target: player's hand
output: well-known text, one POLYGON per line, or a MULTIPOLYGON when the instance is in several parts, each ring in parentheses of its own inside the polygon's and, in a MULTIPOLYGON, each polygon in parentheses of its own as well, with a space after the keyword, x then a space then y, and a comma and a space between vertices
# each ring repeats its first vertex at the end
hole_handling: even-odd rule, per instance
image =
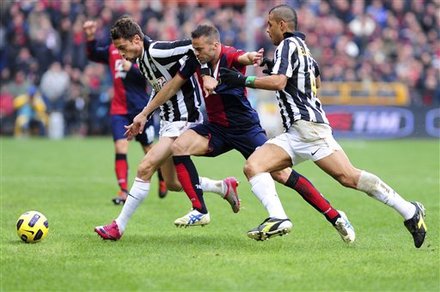
POLYGON ((83 29, 86 35, 88 41, 95 39, 95 35, 97 28, 97 26, 96 21, 89 20, 85 22, 83 26, 83 29))
POLYGON ((266 66, 267 68, 262 71, 264 74, 271 75, 272 69, 273 71, 274 64, 273 60, 270 59, 266 57, 265 56, 260 64, 260 67, 266 66))
POLYGON ((127 72, 131 69, 132 65, 133 64, 129 61, 125 59, 123 59, 123 69, 126 73, 127 72))
POLYGON ((215 93, 215 89, 219 83, 216 79, 210 76, 206 75, 205 75, 201 78, 203 78, 203 90, 205 94, 205 98, 206 97, 214 93, 215 93))
POLYGON ((132 124, 124 126, 126 130, 124 134, 127 138, 128 140, 132 140, 135 136, 142 133, 144 129, 144 127, 147 121, 147 117, 141 113, 140 112, 133 120, 132 124))
POLYGON ((220 70, 220 81, 230 87, 245 87, 246 81, 246 76, 245 76, 240 72, 236 70, 232 70, 227 68, 221 67, 220 70))
POLYGON ((259 66, 261 66, 262 61, 263 63, 264 48, 261 48, 251 56, 254 67, 259 66))

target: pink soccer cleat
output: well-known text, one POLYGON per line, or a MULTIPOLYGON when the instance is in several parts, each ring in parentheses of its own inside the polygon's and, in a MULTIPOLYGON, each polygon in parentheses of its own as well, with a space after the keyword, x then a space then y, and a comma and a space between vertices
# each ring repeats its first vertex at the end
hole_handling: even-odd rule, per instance
POLYGON ((122 237, 122 233, 119 230, 117 223, 113 220, 111 224, 103 226, 99 226, 95 227, 94 231, 103 239, 106 240, 111 240, 115 241, 120 239, 122 237))
POLYGON ((226 185, 227 189, 224 198, 230 204, 232 209, 234 213, 238 213, 240 209, 240 201, 238 196, 237 187, 239 183, 235 177, 228 177, 223 180, 223 181, 226 185))

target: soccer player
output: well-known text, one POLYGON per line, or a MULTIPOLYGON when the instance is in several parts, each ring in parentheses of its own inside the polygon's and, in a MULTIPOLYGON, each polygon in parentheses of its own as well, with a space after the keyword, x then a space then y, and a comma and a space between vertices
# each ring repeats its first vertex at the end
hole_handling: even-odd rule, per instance
MULTIPOLYGON (((261 127, 257 112, 251 107, 245 88, 232 88, 225 84, 218 85, 216 80, 209 76, 200 81, 206 90, 204 98, 209 121, 193 126, 177 138, 172 145, 173 157, 179 179, 184 189, 192 198, 193 210, 175 221, 176 226, 192 226, 209 224, 209 214, 203 199, 203 190, 199 187, 203 182, 199 183, 197 171, 189 155, 215 157, 236 148, 246 159, 260 146, 267 140, 265 132, 261 127)), ((259 63, 262 57, 262 49, 258 52, 246 52, 221 44, 218 30, 212 25, 200 25, 192 33, 192 44, 198 59, 202 64, 208 64, 214 77, 218 77, 218 68, 223 67, 234 68, 244 73, 247 65, 259 63)), ((343 212, 335 210, 313 185, 305 177, 289 168, 272 173, 277 181, 298 191, 305 200, 324 215, 335 227, 345 242, 351 243, 355 240, 354 230, 343 212)), ((292 224, 285 213, 279 198, 275 193, 268 190, 271 196, 258 196, 269 214, 262 227, 248 232, 250 237, 257 240, 264 240, 276 235, 282 235, 291 231, 292 224)), ((143 112, 144 120, 158 106, 174 94, 196 70, 199 76, 203 74, 199 63, 193 60, 191 66, 186 66, 187 71, 175 76, 148 105, 143 112)), ((134 135, 138 133, 134 131, 129 135, 134 135)), ((142 130, 138 126, 135 130, 142 130)))
MULTIPOLYGON (((111 118, 111 124, 115 153, 115 171, 120 190, 117 196, 111 200, 116 204, 123 204, 127 198, 128 170, 127 156, 129 144, 124 134, 125 130, 124 126, 130 124, 137 113, 139 113, 148 102, 148 97, 146 92, 147 86, 146 80, 142 76, 137 65, 123 59, 113 44, 101 46, 98 45, 95 36, 97 28, 96 21, 88 21, 84 22, 83 29, 86 35, 87 43, 87 56, 92 61, 109 65, 113 81, 114 95, 111 104, 110 112, 111 118)), ((152 119, 147 125, 142 133, 139 133, 135 138, 142 146, 144 153, 147 153, 154 141, 155 132, 152 119)), ((159 197, 164 198, 167 193, 166 185, 161 174, 160 169, 158 169, 159 183, 159 197)))
MULTIPOLYGON (((168 102, 161 106, 161 125, 159 133, 159 141, 151 147, 138 166, 137 175, 131 188, 126 201, 118 217, 110 224, 103 226, 97 226, 94 230, 105 240, 117 240, 121 238, 128 222, 138 207, 147 196, 150 188, 150 181, 153 173, 160 166, 169 190, 181 192, 182 188, 177 178, 171 155, 171 146, 174 141, 185 129, 194 124, 202 121, 202 115, 199 110, 201 99, 200 85, 195 77, 191 76, 168 102)), ((114 25, 111 30, 111 34, 114 45, 124 59, 137 62, 141 72, 153 88, 152 99, 154 101, 156 93, 160 93, 163 86, 176 75, 181 74, 185 71, 185 59, 197 59, 192 51, 191 40, 177 41, 154 41, 143 34, 138 24, 132 19, 128 17, 122 17, 114 25)), ((231 206, 234 212, 239 212, 239 202, 237 191, 238 181, 231 177, 220 181, 216 181, 201 177, 205 191, 215 192, 224 198, 231 206)), ((138 114, 134 119, 132 124, 137 124, 143 114, 138 114)), ((142 128, 145 124, 145 119, 142 128)))
POLYGON ((315 62, 305 42, 305 35, 297 31, 297 15, 295 10, 287 5, 279 5, 270 10, 267 23, 267 32, 273 43, 277 47, 274 56, 274 65, 270 76, 259 77, 251 76, 247 77, 240 73, 226 68, 221 69, 221 81, 236 88, 249 87, 277 91, 277 97, 285 131, 284 133, 268 141, 251 155, 245 164, 244 171, 252 186, 253 192, 258 196, 264 198, 275 193, 274 183, 269 173, 310 159, 319 167, 344 186, 359 190, 393 208, 404 218, 404 224, 412 235, 414 241, 414 245, 418 248, 423 244, 427 229, 424 219, 425 215, 424 206, 418 202, 408 202, 377 176, 366 171, 354 167, 341 147, 335 140, 330 126, 317 95, 317 80, 319 83, 319 70, 314 66, 315 62))

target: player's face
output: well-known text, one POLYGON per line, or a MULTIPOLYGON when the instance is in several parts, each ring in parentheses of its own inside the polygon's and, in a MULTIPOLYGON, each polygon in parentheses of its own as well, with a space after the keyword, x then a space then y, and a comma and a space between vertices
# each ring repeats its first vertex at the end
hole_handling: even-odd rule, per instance
POLYGON ((200 63, 205 64, 214 60, 216 52, 216 49, 219 44, 219 43, 210 39, 209 37, 205 36, 201 36, 201 37, 192 39, 192 45, 194 49, 195 53, 195 54, 200 63))
POLYGON ((281 22, 276 21, 273 16, 272 14, 269 14, 267 23, 267 27, 266 31, 271 39, 274 45, 278 46, 280 44, 283 39, 283 34, 281 28, 281 22))
POLYGON ((124 38, 118 38, 120 39, 113 40, 113 42, 115 46, 118 50, 121 56, 126 59, 133 62, 137 59, 136 58, 140 57, 142 53, 143 45, 142 39, 137 35, 136 35, 131 39, 133 40, 129 40, 124 38))

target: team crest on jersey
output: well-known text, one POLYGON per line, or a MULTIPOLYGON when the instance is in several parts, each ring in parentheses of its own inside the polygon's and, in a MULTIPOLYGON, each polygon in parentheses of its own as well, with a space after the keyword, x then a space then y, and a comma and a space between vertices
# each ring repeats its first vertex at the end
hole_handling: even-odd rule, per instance
POLYGON ((157 83, 155 83, 154 82, 153 87, 156 92, 160 91, 161 88, 165 85, 167 81, 165 77, 161 76, 162 77, 157 78, 157 83))

